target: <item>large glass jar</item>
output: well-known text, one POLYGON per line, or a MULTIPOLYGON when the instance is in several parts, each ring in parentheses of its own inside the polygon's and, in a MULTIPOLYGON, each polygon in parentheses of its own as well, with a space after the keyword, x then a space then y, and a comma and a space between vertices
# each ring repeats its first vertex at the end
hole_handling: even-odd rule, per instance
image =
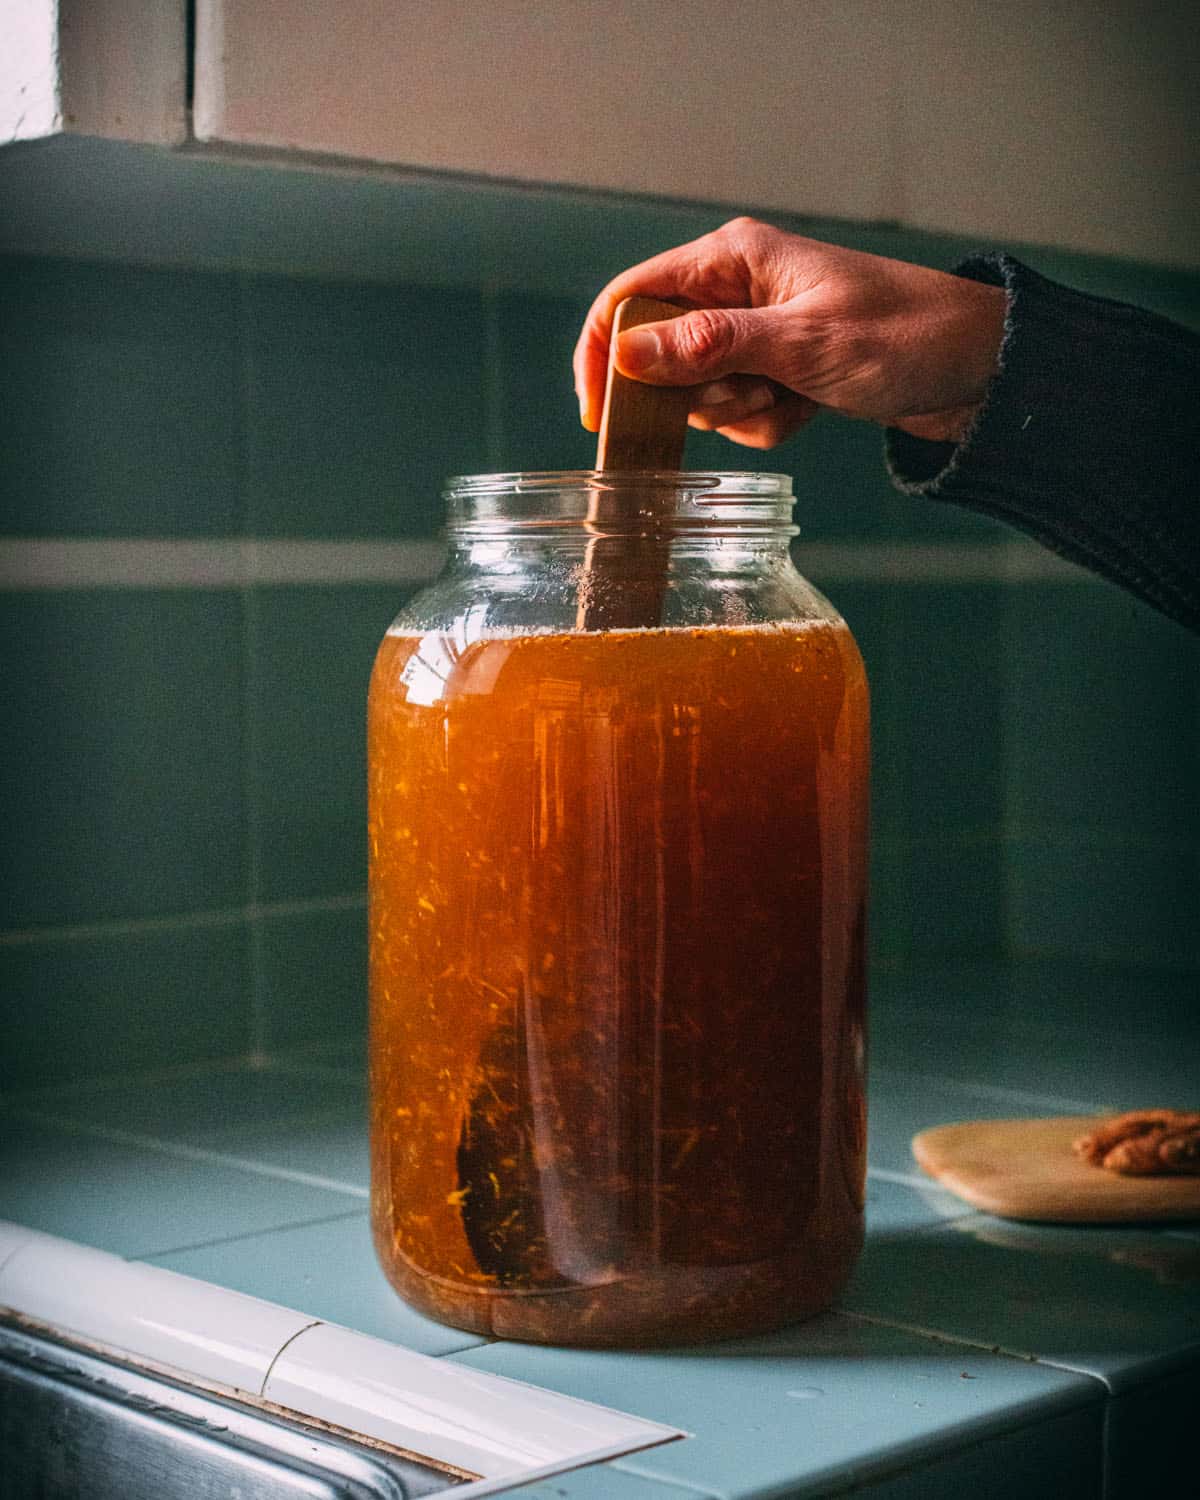
POLYGON ((369 695, 372 1209, 377 1255, 396 1290, 424 1314, 496 1337, 587 1345, 689 1341, 766 1329, 825 1309, 845 1280, 861 1242, 864 1176, 864 964, 869 701, 861 657, 842 618, 790 563, 791 482, 774 474, 676 473, 653 476, 582 472, 477 476, 450 483, 449 561, 438 580, 403 609, 379 649, 369 695))

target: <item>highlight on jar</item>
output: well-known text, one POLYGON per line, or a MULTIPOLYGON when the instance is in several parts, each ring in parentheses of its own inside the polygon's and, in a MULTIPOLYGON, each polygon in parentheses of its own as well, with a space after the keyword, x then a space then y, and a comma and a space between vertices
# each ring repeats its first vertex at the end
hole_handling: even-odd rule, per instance
POLYGON ((368 694, 372 1220, 377 1256, 396 1291, 423 1313, 461 1328, 506 1338, 597 1347, 689 1342, 769 1329, 823 1311, 846 1280, 862 1242, 865 1169, 864 1043, 869 696, 861 657, 841 615, 791 564, 792 484, 784 475, 679 470, 686 405, 662 387, 629 416, 612 380, 596 470, 471 476, 448 483, 448 559, 440 577, 401 611, 380 646, 368 694))

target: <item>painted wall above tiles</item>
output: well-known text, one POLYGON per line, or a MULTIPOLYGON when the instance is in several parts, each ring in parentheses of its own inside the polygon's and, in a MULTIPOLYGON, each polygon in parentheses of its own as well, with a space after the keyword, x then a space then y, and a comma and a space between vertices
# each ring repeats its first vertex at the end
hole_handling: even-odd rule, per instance
MULTIPOLYGON (((434 22, 422 0, 347 0, 333 8, 286 0, 21 0, 0 68, 0 138, 38 137, 69 148, 55 159, 90 197, 86 136, 152 144, 234 161, 251 158, 341 175, 390 179, 393 244, 403 238, 411 179, 441 174, 527 199, 529 186, 607 193, 609 230, 631 192, 694 203, 750 204, 766 212, 901 223, 907 229, 986 235, 1195 268, 1200 258, 1195 222, 1194 77, 1200 57, 1192 9, 1182 0, 1139 6, 985 4, 980 0, 807 0, 801 5, 690 0, 674 14, 666 46, 659 0, 625 0, 620 6, 549 0, 537 5, 462 0, 434 22)), ((244 218, 237 191, 186 214, 246 257, 263 233, 262 211, 244 218)), ((109 212, 110 225, 139 257, 130 224, 109 212)), ((44 169, 35 199, 55 193, 44 169)), ((549 242, 530 239, 535 262, 549 242)), ((480 259, 467 216, 465 240, 480 259)))
MULTIPOLYGON (((451 471, 589 464, 594 440, 577 426, 568 357, 591 287, 574 294, 333 281, 15 257, 0 263, 0 618, 7 732, 0 742, 0 791, 7 835, 0 914, 0 1076, 6 1084, 40 1084, 162 1063, 281 1052, 362 1031, 365 965, 363 708, 372 652, 391 618, 436 561, 441 479, 451 471)), ((797 478, 800 565, 843 609, 865 652, 874 693, 874 961, 907 970, 951 960, 1039 953, 1188 969, 1200 965, 1194 909, 1197 829, 1197 646, 1181 629, 983 519, 894 494, 885 477, 877 431, 826 417, 771 457, 797 478)), ((1196 278, 1074 257, 1041 256, 1039 269, 1188 319, 1196 305, 1196 278)), ((959 245, 841 225, 842 240, 895 255, 952 263, 959 245)), ((692 435, 689 463, 736 466, 740 458, 716 438, 692 435)), ((665 209, 646 239, 663 246, 676 239, 676 211, 665 209)))

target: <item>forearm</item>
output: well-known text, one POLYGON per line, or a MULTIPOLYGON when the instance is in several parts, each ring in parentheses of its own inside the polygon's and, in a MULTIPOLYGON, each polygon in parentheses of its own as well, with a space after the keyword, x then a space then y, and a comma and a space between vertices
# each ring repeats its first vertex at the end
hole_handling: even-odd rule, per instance
POLYGON ((1009 305, 998 369, 976 421, 960 444, 926 442, 892 428, 887 435, 888 463, 895 481, 904 491, 960 504, 1008 521, 1064 555, 1110 578, 1194 629, 1200 629, 1200 502, 1196 472, 1200 459, 1200 338, 1179 326, 1139 309, 1087 296, 1050 282, 1006 256, 967 261, 958 274, 1007 288, 1009 305))

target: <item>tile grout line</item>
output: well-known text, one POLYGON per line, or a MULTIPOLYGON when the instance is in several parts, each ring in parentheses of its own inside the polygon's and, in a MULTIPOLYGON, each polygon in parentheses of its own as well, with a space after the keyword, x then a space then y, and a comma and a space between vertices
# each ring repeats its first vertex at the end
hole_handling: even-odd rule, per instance
POLYGON ((270 1055, 263 1064, 255 1066, 241 1053, 139 1069, 126 1069, 77 1079, 67 1083, 0 1092, 0 1114, 23 1109, 39 1110, 40 1105, 75 1099, 81 1089, 153 1086, 229 1073, 267 1071, 326 1079, 362 1081, 364 1068, 349 1061, 328 1060, 318 1055, 328 1044, 320 1044, 312 1054, 292 1050, 270 1055))
POLYGON ((253 1062, 265 1058, 267 1037, 263 908, 260 901, 262 874, 262 820, 255 773, 261 748, 257 709, 259 630, 258 598, 253 586, 242 589, 243 617, 243 682, 242 699, 243 709, 242 776, 245 840, 246 919, 248 931, 249 1031, 249 1056, 253 1062))
MULTIPOLYGON (((344 1126, 351 1122, 366 1127, 365 1111, 344 1104, 297 1115, 283 1115, 261 1126, 266 1131, 284 1130, 288 1132, 304 1131, 323 1126, 344 1126)), ((207 1149, 220 1150, 226 1137, 236 1139, 244 1134, 248 1127, 244 1122, 205 1129, 203 1139, 207 1149)), ((324 1082, 332 1077, 323 1072, 312 1073, 303 1070, 283 1071, 285 1076, 300 1079, 314 1078, 324 1082)))
POLYGON ((1019 946, 1022 927, 1021 904, 1026 858, 1019 857, 1018 828, 1021 821, 1018 813, 1024 792, 1023 779, 1016 756, 1015 727, 1020 723, 1016 665, 1013 650, 1015 625, 1010 599, 1005 597, 1000 605, 1003 621, 996 672, 1000 702, 999 763, 999 789, 1002 830, 1006 853, 1001 865, 1002 916, 1002 939, 1007 955, 1014 955, 1019 946))
MULTIPOLYGON (((1120 1395, 1107 1376, 1064 1359, 1028 1353, 999 1344, 992 1344, 901 1320, 835 1307, 835 1311, 846 1318, 878 1326, 899 1329, 930 1340, 969 1348, 1035 1365, 1089 1378, 1100 1384, 1110 1400, 1120 1395)), ((1172 1365, 1185 1368, 1196 1361, 1191 1356, 1200 1353, 1200 1341, 1172 1350, 1168 1360, 1172 1365)))
POLYGON ((13 1116, 75 1134, 151 1151, 180 1159, 221 1166, 363 1200, 369 1200, 369 1189, 315 1174, 277 1166, 181 1142, 170 1142, 113 1127, 85 1124, 67 1117, 17 1106, 10 1111, 13 1116))
POLYGON ((248 920, 252 913, 265 918, 295 916, 365 907, 367 894, 363 891, 328 897, 318 897, 188 912, 168 916, 144 918, 117 918, 86 923, 13 930, 0 933, 0 948, 18 946, 45 941, 66 941, 108 937, 133 936, 211 926, 222 926, 248 920))
MULTIPOLYGON (((902 693, 896 693, 896 712, 879 722, 889 724, 885 732, 891 741, 891 758, 896 768, 896 798, 898 805, 898 824, 903 836, 898 863, 898 883, 903 887, 908 884, 914 864, 912 842, 913 831, 911 786, 912 774, 907 751, 912 706, 902 693)), ((901 681, 898 671, 900 644, 905 638, 903 601, 899 592, 888 589, 884 595, 882 609, 884 632, 881 669, 884 681, 898 685, 901 681)), ((899 964, 902 971, 911 968, 914 948, 913 933, 913 903, 904 900, 891 915, 899 964)), ((869 747, 873 755, 876 747, 876 716, 870 708, 869 747)), ((873 821, 875 793, 868 780, 868 806, 873 821)), ((870 862, 868 868, 868 898, 872 879, 870 862)), ((878 848, 872 847, 871 858, 879 858, 878 848)))
MULTIPOLYGON (((115 917, 80 923, 0 930, 0 948, 49 941, 129 936, 197 927, 226 925, 247 919, 251 913, 250 903, 240 906, 194 910, 153 917, 115 917)), ((256 903, 254 913, 267 918, 293 916, 365 908, 367 897, 364 889, 336 895, 256 903)), ((899 976, 920 972, 920 968, 896 962, 878 962, 873 966, 876 972, 899 976)), ((1015 962, 1045 962, 1047 955, 1035 954, 1015 962)), ((1190 966, 1170 971, 1180 976, 1192 976, 1190 966)), ((1050 961, 1059 961, 1063 955, 1050 954, 1050 961)), ((898 846, 908 841, 894 840, 898 846)), ((1156 848, 1169 847, 1157 843, 1156 848)))
MULTIPOLYGON (((141 1252, 123 1258, 132 1263, 154 1264, 164 1258, 227 1245, 233 1245, 246 1240, 258 1239, 265 1236, 352 1220, 359 1221, 366 1216, 366 1209, 344 1211, 315 1218, 283 1224, 266 1229, 260 1229, 184 1245, 141 1252)), ((169 1266, 160 1269, 174 1269, 169 1266)))
POLYGON ((503 345, 500 322, 499 295, 494 286, 488 285, 482 289, 484 354, 483 371, 483 410, 485 441, 485 461, 491 471, 498 472, 502 469, 504 441, 503 418, 504 390, 503 345))
MULTIPOLYGON (((268 1054, 269 1064, 274 1071, 295 1076, 346 1081, 360 1081, 364 1078, 366 1065, 359 1067, 349 1063, 342 1064, 318 1061, 310 1061, 289 1056, 268 1054)), ((330 1111, 326 1113, 339 1113, 339 1111, 330 1111)))
POLYGON ((981 1081, 956 1077, 946 1073, 931 1074, 883 1064, 884 1076, 902 1078, 918 1082, 941 1084, 950 1083, 956 1088, 984 1099, 1035 1107, 1045 1107, 1090 1114, 1101 1113, 1111 1107, 1104 1104, 986 1083, 981 1081))
POLYGON ((1007 1347, 1003 1344, 991 1343, 902 1320, 854 1311, 839 1306, 834 1309, 837 1314, 850 1320, 874 1326, 899 1330, 935 1342, 1034 1365, 1061 1370, 1068 1373, 1084 1376, 1098 1383, 1109 1398, 1114 1394, 1110 1383, 1101 1375, 1095 1372, 1007 1347))
POLYGON ((259 694, 260 622, 257 591, 254 586, 259 558, 258 543, 251 531, 253 482, 256 464, 256 440, 252 414, 254 410, 255 378, 253 346, 250 330, 250 291, 245 273, 236 277, 237 299, 238 391, 241 466, 241 505, 245 578, 241 588, 241 710, 242 714, 241 773, 244 844, 244 884, 247 927, 248 1055, 253 1062, 264 1057, 266 1037, 264 936, 259 908, 262 873, 262 832, 256 773, 260 758, 261 742, 257 706, 259 694))
MULTIPOLYGON (((684 1480, 675 1480, 638 1462, 638 1456, 648 1450, 638 1449, 631 1454, 622 1456, 610 1461, 613 1468, 650 1482, 677 1496, 679 1500, 730 1500, 728 1493, 698 1488, 684 1480)), ((661 1500, 669 1500, 669 1495, 664 1495, 661 1500)), ((665 1445, 655 1444, 655 1448, 665 1445)))
MULTIPOLYGON (((913 1188, 939 1190, 938 1184, 931 1179, 890 1169, 872 1167, 868 1165, 866 1173, 868 1179, 913 1188)), ((940 1191, 946 1191, 943 1187, 940 1191)))
POLYGON ((977 1217, 983 1212, 973 1206, 937 1180, 920 1174, 910 1174, 890 1169, 867 1166, 866 1175, 868 1181, 876 1181, 901 1186, 915 1192, 939 1194, 946 1198, 956 1198, 961 1207, 958 1212, 938 1216, 936 1220, 929 1223, 918 1223, 905 1228, 889 1227, 887 1231, 890 1238, 900 1234, 923 1233, 959 1224, 962 1220, 977 1217))

